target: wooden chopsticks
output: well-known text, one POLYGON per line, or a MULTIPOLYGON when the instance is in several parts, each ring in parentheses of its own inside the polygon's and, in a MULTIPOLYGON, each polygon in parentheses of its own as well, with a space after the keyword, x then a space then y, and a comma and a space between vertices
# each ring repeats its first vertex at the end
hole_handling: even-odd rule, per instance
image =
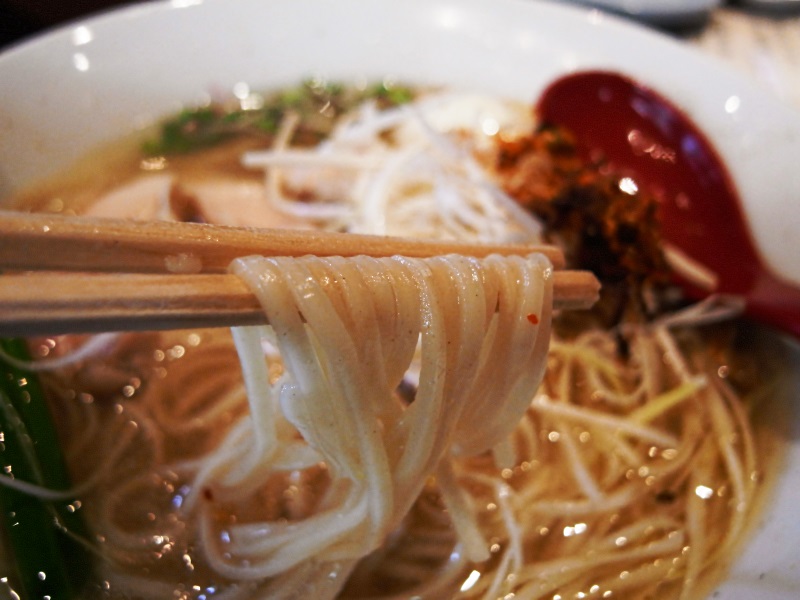
POLYGON ((238 228, 204 224, 160 221, 147 222, 0 211, 0 269, 145 273, 175 273, 181 262, 199 267, 195 272, 208 273, 225 273, 232 259, 250 255, 277 256, 346 256, 366 255, 377 257, 400 255, 411 257, 426 257, 448 254, 460 254, 481 257, 489 254, 518 255, 540 252, 546 255, 557 269, 564 268, 564 257, 560 250, 552 246, 511 245, 480 245, 456 242, 444 242, 306 230, 238 228))
MULTIPOLYGON (((141 222, 0 211, 0 269, 13 270, 0 276, 0 336, 43 335, 120 330, 146 330, 238 325, 263 323, 265 318, 255 298, 240 279, 225 272, 233 258, 250 255, 299 256, 311 254, 323 256, 353 256, 357 255, 422 257, 453 253, 482 257, 492 253, 515 255, 543 252, 559 270, 564 265, 562 252, 550 246, 464 244, 313 231, 247 229, 198 224, 167 222, 141 222)), ((556 271, 554 279, 554 307, 573 310, 590 306, 596 301, 600 285, 591 273, 580 271, 556 271)))
MULTIPOLYGON (((56 335, 66 333, 84 333, 121 330, 149 330, 258 324, 265 322, 265 316, 255 297, 237 276, 217 274, 177 275, 128 274, 97 274, 32 273, 21 275, 0 275, 0 336, 56 335)), ((554 283, 554 305, 562 309, 579 309, 591 306, 580 288, 592 286, 591 275, 576 271, 556 272, 554 283)))

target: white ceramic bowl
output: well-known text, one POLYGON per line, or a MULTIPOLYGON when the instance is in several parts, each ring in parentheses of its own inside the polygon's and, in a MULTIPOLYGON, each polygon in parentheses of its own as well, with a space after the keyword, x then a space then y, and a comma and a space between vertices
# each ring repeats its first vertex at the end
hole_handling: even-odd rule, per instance
MULTIPOLYGON (((582 68, 615 68, 657 88, 684 108, 702 126, 723 156, 739 189, 757 244, 769 264, 780 274, 800 283, 800 255, 796 239, 800 229, 800 171, 794 163, 800 155, 800 116, 722 65, 662 36, 593 11, 527 0, 175 0, 138 5, 73 24, 13 48, 0 56, 3 97, 0 107, 0 197, 63 166, 93 147, 187 105, 198 103, 214 92, 230 92, 236 84, 246 83, 253 89, 267 89, 317 74, 338 81, 388 77, 415 83, 447 85, 533 101, 545 85, 560 74, 582 68)), ((800 428, 793 416, 792 443, 785 472, 761 525, 719 592, 724 599, 789 599, 800 591, 800 569, 796 549, 800 544, 800 513, 794 506, 800 487, 800 428)))

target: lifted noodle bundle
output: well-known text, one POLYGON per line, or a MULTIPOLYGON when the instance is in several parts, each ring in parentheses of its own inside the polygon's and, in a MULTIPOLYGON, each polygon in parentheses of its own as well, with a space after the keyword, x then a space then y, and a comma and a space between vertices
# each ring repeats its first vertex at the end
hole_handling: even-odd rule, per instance
MULTIPOLYGON (((431 474, 444 470, 441 480, 446 483, 449 457, 484 452, 505 441, 527 409, 544 371, 549 338, 552 285, 551 266, 545 257, 533 255, 526 258, 491 256, 482 260, 456 256, 423 259, 358 257, 354 259, 305 257, 300 259, 251 257, 235 261, 231 269, 248 283, 261 301, 271 327, 236 328, 234 336, 243 366, 251 413, 231 429, 222 444, 205 458, 196 476, 185 510, 198 512, 205 551, 212 569, 230 578, 250 580, 268 577, 295 578, 292 569, 302 569, 305 594, 341 586, 345 577, 328 577, 380 546, 408 512, 431 474), (268 484, 279 473, 317 468, 324 462, 328 478, 323 493, 298 520, 239 522, 220 535, 220 507, 235 505, 268 484), (420 360, 419 386, 412 403, 401 401, 396 391, 419 348, 420 360), (286 370, 272 383, 262 349, 262 340, 270 340, 280 352, 286 370)), ((487 558, 484 541, 459 505, 466 501, 458 487, 439 484, 446 504, 451 506, 462 541, 477 559, 487 558)))

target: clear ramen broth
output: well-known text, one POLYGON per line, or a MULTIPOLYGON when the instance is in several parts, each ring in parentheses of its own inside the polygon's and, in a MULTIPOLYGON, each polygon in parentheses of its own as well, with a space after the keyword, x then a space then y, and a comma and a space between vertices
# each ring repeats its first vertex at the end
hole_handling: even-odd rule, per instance
MULTIPOLYGON (((283 570, 273 565, 296 524, 313 521, 330 489, 330 466, 320 461, 274 470, 261 485, 229 494, 214 466, 223 448, 250 434, 241 425, 255 419, 236 346, 229 330, 200 330, 31 339, 27 343, 36 364, 65 363, 39 372, 73 486, 67 504, 85 520, 86 534, 71 532, 87 550, 83 570, 91 573, 80 597, 107 598, 397 597, 444 598, 701 598, 717 583, 745 540, 779 467, 783 439, 778 428, 787 368, 781 343, 774 335, 736 317, 736 305, 723 298, 701 306, 688 304, 672 286, 659 246, 657 214, 644 192, 626 193, 602 164, 577 163, 568 134, 537 122, 528 105, 466 93, 385 85, 362 87, 310 82, 301 86, 185 111, 155 128, 92 154, 65 173, 3 201, 13 209, 140 219, 173 219, 241 226, 295 227, 480 241, 546 241, 563 245, 571 267, 592 269, 604 283, 603 299, 595 311, 555 315, 547 372, 527 411, 506 441, 475 455, 448 455, 447 467, 427 474, 421 493, 386 539, 357 559, 317 554, 288 539, 296 555, 283 570)), ((399 404, 412 406, 421 380, 413 363, 395 392, 399 404)), ((262 343, 271 384, 279 381, 286 367, 274 343, 262 343)), ((15 589, 12 542, 6 544, 3 586, 15 589)), ((285 444, 303 444, 301 433, 293 430, 285 444)))

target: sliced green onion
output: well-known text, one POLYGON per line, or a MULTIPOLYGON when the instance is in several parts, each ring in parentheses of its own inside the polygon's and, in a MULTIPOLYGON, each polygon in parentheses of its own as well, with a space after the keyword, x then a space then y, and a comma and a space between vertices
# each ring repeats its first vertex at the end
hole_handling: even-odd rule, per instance
MULTIPOLYGON (((75 540, 88 540, 87 529, 75 504, 68 501, 49 502, 0 484, 0 501, 1 521, 17 576, 16 581, 20 588, 15 590, 20 597, 36 599, 47 598, 77 598, 90 573, 88 554, 85 547, 75 540)), ((9 477, 53 490, 68 490, 71 484, 42 386, 34 373, 12 366, 0 358, 0 465, 3 470, 2 477, 9 477)), ((5 354, 21 360, 30 359, 24 340, 0 340, 0 346, 5 354)))

